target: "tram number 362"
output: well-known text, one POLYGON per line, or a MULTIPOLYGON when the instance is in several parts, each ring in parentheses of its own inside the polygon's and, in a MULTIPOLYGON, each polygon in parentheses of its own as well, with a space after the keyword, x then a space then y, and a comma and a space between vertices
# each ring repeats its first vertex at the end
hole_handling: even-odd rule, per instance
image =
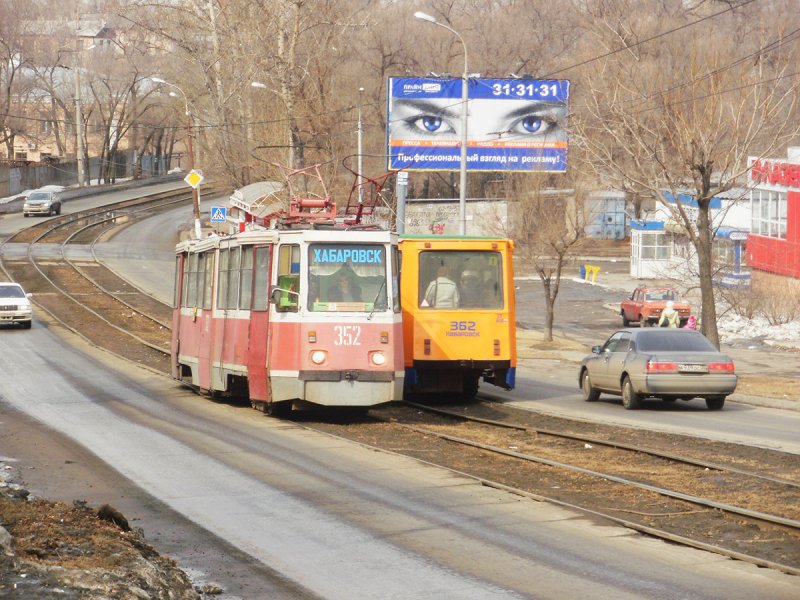
POLYGON ((334 344, 338 346, 356 346, 361 345, 360 342, 361 327, 356 325, 336 325, 334 330, 336 337, 334 344))
POLYGON ((476 326, 476 322, 472 321, 450 321, 450 331, 475 331, 476 326))

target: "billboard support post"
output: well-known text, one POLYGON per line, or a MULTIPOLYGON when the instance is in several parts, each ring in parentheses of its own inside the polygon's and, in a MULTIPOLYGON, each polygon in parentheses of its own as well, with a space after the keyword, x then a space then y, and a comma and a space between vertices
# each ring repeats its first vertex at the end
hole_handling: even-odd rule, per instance
POLYGON ((466 235, 466 202, 467 180, 467 155, 468 133, 468 56, 466 44, 462 36, 454 29, 437 21, 434 17, 423 12, 419 11, 414 13, 415 18, 437 25, 453 33, 460 40, 464 53, 464 69, 462 77, 461 137, 460 170, 459 197, 459 232, 462 236, 466 235))

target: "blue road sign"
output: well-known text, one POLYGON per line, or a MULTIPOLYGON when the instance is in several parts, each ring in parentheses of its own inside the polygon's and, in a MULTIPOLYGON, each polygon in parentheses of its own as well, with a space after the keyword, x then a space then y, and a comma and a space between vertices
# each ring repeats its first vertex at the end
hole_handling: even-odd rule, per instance
POLYGON ((227 207, 211 207, 211 222, 225 222, 227 214, 227 207))

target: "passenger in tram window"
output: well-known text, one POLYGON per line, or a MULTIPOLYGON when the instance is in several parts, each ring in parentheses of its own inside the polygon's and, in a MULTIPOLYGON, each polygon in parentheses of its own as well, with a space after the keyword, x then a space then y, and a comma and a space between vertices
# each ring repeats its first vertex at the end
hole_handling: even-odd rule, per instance
POLYGON ((358 302, 362 301, 361 291, 359 286, 353 282, 344 272, 339 272, 336 276, 333 286, 329 290, 328 296, 330 302, 358 302))
POLYGON ((443 264, 439 266, 436 279, 432 280, 427 287, 422 304, 423 307, 446 308, 457 308, 460 304, 460 294, 457 285, 453 280, 449 278, 449 267, 443 264))
POLYGON ((483 289, 483 284, 478 273, 470 270, 466 270, 461 274, 460 287, 461 307, 478 307, 482 305, 483 289))

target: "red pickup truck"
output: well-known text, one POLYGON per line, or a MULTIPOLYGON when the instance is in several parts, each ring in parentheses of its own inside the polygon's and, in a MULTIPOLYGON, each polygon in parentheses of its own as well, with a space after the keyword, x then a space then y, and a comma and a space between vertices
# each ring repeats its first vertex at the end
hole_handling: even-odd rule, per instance
POLYGON ((673 301, 673 308, 680 313, 680 326, 685 325, 691 313, 691 306, 682 299, 680 295, 673 287, 638 287, 631 294, 629 298, 622 301, 620 307, 620 313, 625 327, 629 326, 633 322, 637 322, 643 327, 657 324, 667 301, 673 301))

